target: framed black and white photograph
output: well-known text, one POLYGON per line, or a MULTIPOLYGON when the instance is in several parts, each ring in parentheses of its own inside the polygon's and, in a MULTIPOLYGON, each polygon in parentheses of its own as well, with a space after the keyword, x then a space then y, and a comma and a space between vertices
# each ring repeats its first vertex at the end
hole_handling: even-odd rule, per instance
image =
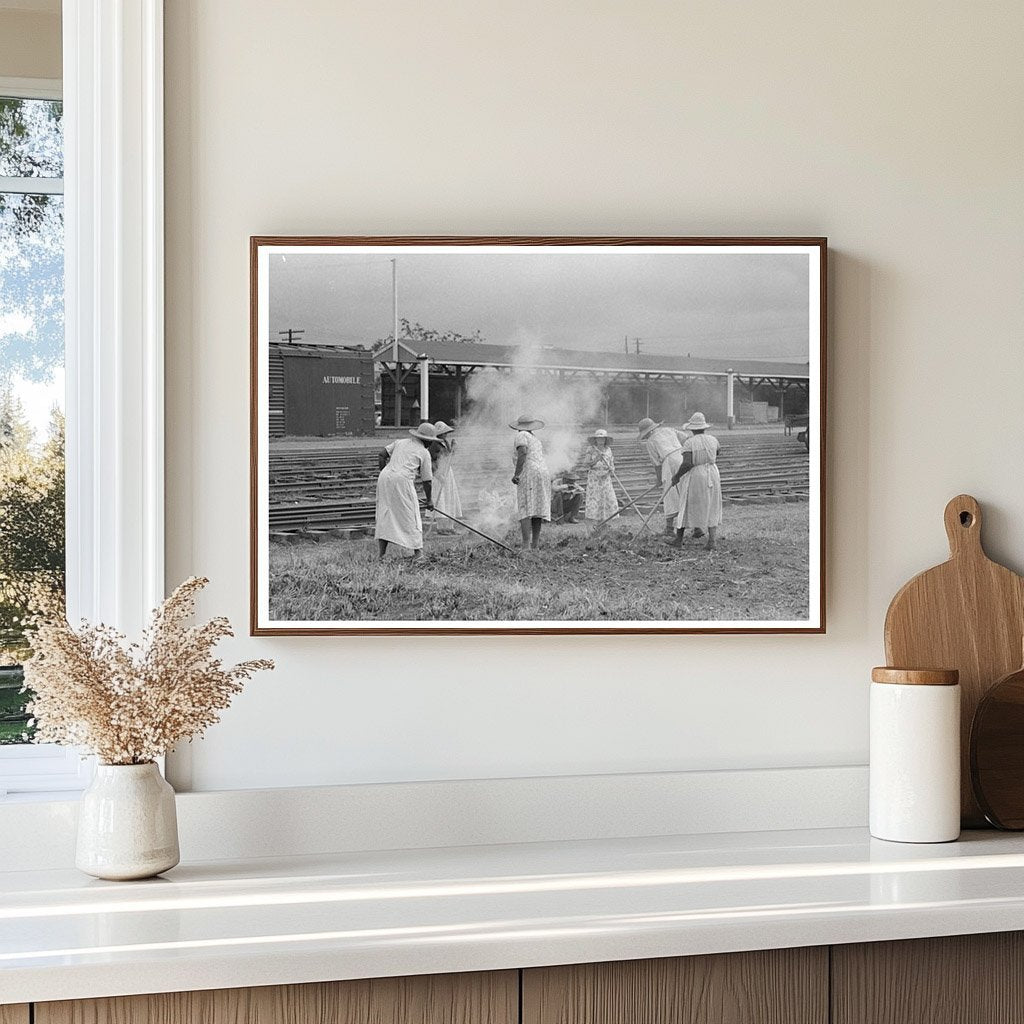
POLYGON ((820 238, 454 238, 254 237, 251 241, 251 628, 255 634, 824 632, 825 240, 820 238))

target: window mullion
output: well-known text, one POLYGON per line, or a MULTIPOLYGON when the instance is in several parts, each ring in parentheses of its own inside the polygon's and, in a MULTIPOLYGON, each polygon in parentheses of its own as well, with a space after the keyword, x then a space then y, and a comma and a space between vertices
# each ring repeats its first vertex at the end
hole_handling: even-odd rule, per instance
POLYGON ((28 177, 14 177, 0 176, 0 193, 6 193, 39 195, 43 194, 54 195, 61 195, 64 191, 64 178, 28 177))

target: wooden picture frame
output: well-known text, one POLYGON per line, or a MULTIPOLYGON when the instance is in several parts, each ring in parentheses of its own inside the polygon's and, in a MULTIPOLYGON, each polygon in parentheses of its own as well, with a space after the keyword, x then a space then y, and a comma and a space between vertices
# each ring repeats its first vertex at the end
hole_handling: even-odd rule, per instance
MULTIPOLYGON (((827 240, 822 237, 727 237, 255 236, 250 239, 250 629, 253 636, 312 635, 588 634, 821 634, 826 630, 826 540, 827 240), (780 573, 771 578, 781 600, 806 613, 795 618, 689 618, 541 619, 415 618, 407 604, 395 618, 366 617, 354 593, 368 594, 367 604, 377 608, 371 538, 343 539, 374 520, 371 460, 365 449, 404 437, 419 405, 408 389, 409 362, 416 364, 424 405, 442 383, 463 416, 467 437, 477 440, 485 408, 495 439, 467 446, 482 453, 499 444, 504 423, 471 375, 501 389, 505 380, 516 382, 517 396, 577 394, 572 379, 592 377, 604 403, 600 414, 555 429, 593 432, 600 415, 615 428, 616 441, 630 465, 630 490, 613 488, 621 506, 636 487, 644 460, 637 455, 635 422, 610 420, 613 396, 616 410, 648 411, 628 396, 644 383, 647 407, 682 409, 693 417, 691 391, 699 380, 709 408, 710 432, 722 442, 723 536, 729 540, 708 556, 684 534, 682 558, 666 570, 638 515, 628 522, 638 536, 636 559, 652 565, 650 578, 664 591, 678 575, 680 592, 661 606, 652 605, 643 575, 636 579, 623 529, 615 531, 616 553, 629 579, 618 592, 600 568, 594 573, 595 586, 614 607, 627 586, 641 607, 694 608, 703 593, 713 594, 723 610, 752 606, 774 608, 775 597, 762 597, 744 560, 743 537, 781 536, 779 530, 807 515, 790 544, 807 562, 806 598, 799 573, 790 593, 780 573), (519 349, 501 334, 502 345, 493 344, 489 331, 470 336, 469 299, 453 300, 450 296, 476 296, 483 309, 504 309, 500 301, 485 305, 487 294, 516 297, 521 267, 523 296, 552 311, 551 337, 568 332, 566 307, 583 295, 596 296, 596 316, 609 289, 599 285, 624 278, 622 305, 633 311, 662 308, 650 299, 651 280, 670 282, 656 296, 681 302, 692 275, 694 293, 710 305, 735 292, 743 301, 724 312, 720 331, 680 333, 679 338, 701 354, 664 353, 673 335, 655 333, 659 319, 652 313, 650 333, 623 336, 615 323, 586 336, 585 347, 540 345, 530 349, 530 362, 518 365, 519 349), (378 308, 380 295, 367 303, 370 286, 338 284, 345 271, 356 271, 357 256, 371 274, 391 268, 393 307, 386 318, 378 308), (707 566, 733 567, 734 595, 712 583, 707 566), (355 609, 356 618, 311 619, 302 612, 339 607, 355 609), (457 310, 447 321, 420 326, 418 308, 457 310), (367 367, 372 364, 375 398, 374 422, 367 433, 367 367), (806 360, 767 354, 771 351, 793 351, 806 323, 806 360), (399 324, 399 305, 412 291, 421 297, 409 312, 410 323, 399 324), (567 267, 564 290, 535 270, 567 267), (286 431, 285 419, 305 437, 289 444, 270 435, 286 431), (773 526, 759 527, 753 509, 761 499, 773 526), (325 325, 343 320, 351 326, 349 335, 333 335, 325 325), (806 488, 796 467, 798 444, 806 455, 806 488), (787 394, 792 407, 807 409, 802 415, 783 413, 787 394), (730 507, 745 519, 730 532, 730 507), (763 342, 766 358, 758 360, 748 354, 763 342), (295 310, 318 311, 293 324, 295 310), (707 348, 716 344, 732 347, 714 357, 707 348), (621 351, 613 357, 610 340, 617 332, 621 351), (730 471, 729 445, 741 461, 730 471), (335 389, 331 397, 319 394, 320 382, 335 389), (274 315, 271 323, 271 280, 283 282, 274 286, 274 315), (278 367, 271 387, 271 351, 278 367), (284 364, 290 366, 285 403, 284 364), (745 443, 755 452, 742 463, 745 443), (759 430, 768 441, 749 441, 759 430), (724 385, 724 399, 715 389, 717 380, 724 385), (744 416, 756 419, 753 426, 739 422, 744 416), (415 288, 402 290, 407 275, 415 288), (358 571, 359 588, 348 583, 358 571), (721 288, 713 275, 721 266, 721 288), (453 393, 447 376, 457 379, 453 393), (782 398, 772 405, 773 390, 782 398)), ((574 550, 578 565, 594 554, 594 565, 613 543, 580 531, 556 535, 546 523, 541 533, 542 551, 522 557, 502 552, 457 526, 459 558, 505 558, 466 583, 465 594, 490 577, 497 602, 505 572, 522 577, 526 606, 535 607, 560 587, 565 574, 544 560, 543 543, 574 550), (477 545, 489 555, 467 554, 477 545)), ((430 595, 434 579, 445 593, 462 593, 462 577, 450 576, 439 545, 432 549, 428 535, 422 567, 399 573, 393 542, 382 564, 390 594, 402 592, 430 595)), ((478 487, 480 502, 496 493, 502 510, 510 499, 513 518, 524 508, 494 485, 489 492, 478 487)), ((719 323, 686 305, 671 323, 719 323)), ((635 506, 672 528, 647 498, 635 506)), ((498 537, 492 524, 481 532, 507 543, 516 537, 512 530, 498 537)), ((586 580, 582 583, 580 606, 590 607, 586 580)), ((578 408, 594 409, 589 390, 578 408)), ((510 471, 512 464, 511 434, 506 430, 510 471)), ((675 429, 683 426, 677 415, 667 418, 675 429)), ((761 555, 755 570, 762 573, 767 562, 761 555)), ((498 316, 494 333, 504 330, 498 316)), ((686 475, 678 486, 686 493, 686 475)))

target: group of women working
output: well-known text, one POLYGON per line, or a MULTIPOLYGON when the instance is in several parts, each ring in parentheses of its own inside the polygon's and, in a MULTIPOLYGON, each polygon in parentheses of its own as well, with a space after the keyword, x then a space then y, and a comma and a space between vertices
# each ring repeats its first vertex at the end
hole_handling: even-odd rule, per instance
POLYGON ((442 420, 434 424, 425 421, 409 432, 410 438, 390 443, 381 451, 379 459, 380 471, 377 482, 375 528, 379 557, 383 558, 390 542, 411 549, 415 558, 420 556, 423 545, 422 517, 415 485, 418 480, 422 483, 426 500, 425 509, 438 511, 444 516, 459 519, 464 515, 456 479, 452 471, 452 458, 455 450, 454 429, 442 420))
MULTIPOLYGON (((451 467, 455 444, 451 436, 454 429, 442 421, 435 424, 425 422, 409 433, 411 437, 390 444, 381 452, 381 472, 377 483, 376 537, 381 558, 392 542, 411 549, 417 558, 423 546, 422 520, 415 485, 418 478, 423 484, 427 509, 435 509, 447 517, 461 518, 463 514, 458 487, 451 467)), ((722 516, 721 482, 717 465, 718 439, 707 433, 708 425, 702 413, 695 413, 679 432, 645 417, 638 425, 638 438, 646 450, 662 493, 666 533, 671 535, 670 546, 681 547, 688 528, 695 537, 707 536, 706 548, 713 550, 722 516)), ((523 415, 509 426, 515 431, 513 483, 516 488, 517 513, 524 548, 538 548, 544 522, 551 522, 552 480, 537 431, 544 427, 544 421, 523 415)), ((620 512, 615 483, 625 492, 615 473, 612 437, 601 428, 590 435, 583 463, 587 473, 585 517, 600 523, 620 512)))
POLYGON ((654 469, 656 483, 662 486, 666 533, 672 537, 671 546, 682 547, 686 529, 691 529, 695 537, 707 536, 706 547, 710 550, 715 548, 717 530, 722 520, 722 496, 720 474, 716 463, 720 445, 717 438, 707 433, 708 425, 703 413, 694 413, 680 431, 646 418, 638 423, 638 433, 654 469))

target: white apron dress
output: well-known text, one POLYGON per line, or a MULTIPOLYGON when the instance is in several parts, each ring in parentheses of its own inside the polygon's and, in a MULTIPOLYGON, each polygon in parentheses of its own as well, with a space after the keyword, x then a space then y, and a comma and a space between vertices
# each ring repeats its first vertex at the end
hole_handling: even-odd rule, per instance
POLYGON ((453 441, 444 445, 439 452, 432 491, 433 504, 437 510, 460 519, 464 517, 459 490, 452 468, 455 442, 453 441))
MULTIPOLYGON (((648 455, 653 465, 660 468, 662 492, 669 488, 673 476, 682 464, 682 447, 686 436, 669 427, 658 427, 644 441, 648 455)), ((666 517, 678 515, 680 510, 682 489, 685 484, 681 482, 666 492, 664 499, 664 513, 666 517)))
POLYGON ((722 521, 722 496, 720 476, 716 462, 719 445, 717 438, 707 434, 698 434, 689 438, 683 445, 683 452, 691 452, 693 460, 693 468, 684 476, 681 485, 684 490, 682 505, 676 521, 676 528, 700 528, 706 530, 710 527, 718 527, 722 521))
POLYGON ((611 474, 614 470, 614 457, 610 448, 590 446, 585 459, 585 464, 588 470, 587 477, 585 508, 585 518, 589 520, 605 520, 619 511, 619 504, 615 492, 611 474))
POLYGON ((517 518, 521 520, 525 518, 538 518, 549 522, 551 518, 551 483, 550 474, 544 457, 542 443, 529 431, 518 431, 515 436, 513 457, 515 466, 519 448, 526 448, 526 458, 517 488, 517 518))
POLYGON ((422 523, 415 483, 418 478, 424 481, 432 481, 431 459, 428 448, 415 439, 409 438, 398 441, 388 448, 391 453, 390 460, 377 479, 375 539, 395 543, 412 550, 417 550, 423 547, 422 523))

